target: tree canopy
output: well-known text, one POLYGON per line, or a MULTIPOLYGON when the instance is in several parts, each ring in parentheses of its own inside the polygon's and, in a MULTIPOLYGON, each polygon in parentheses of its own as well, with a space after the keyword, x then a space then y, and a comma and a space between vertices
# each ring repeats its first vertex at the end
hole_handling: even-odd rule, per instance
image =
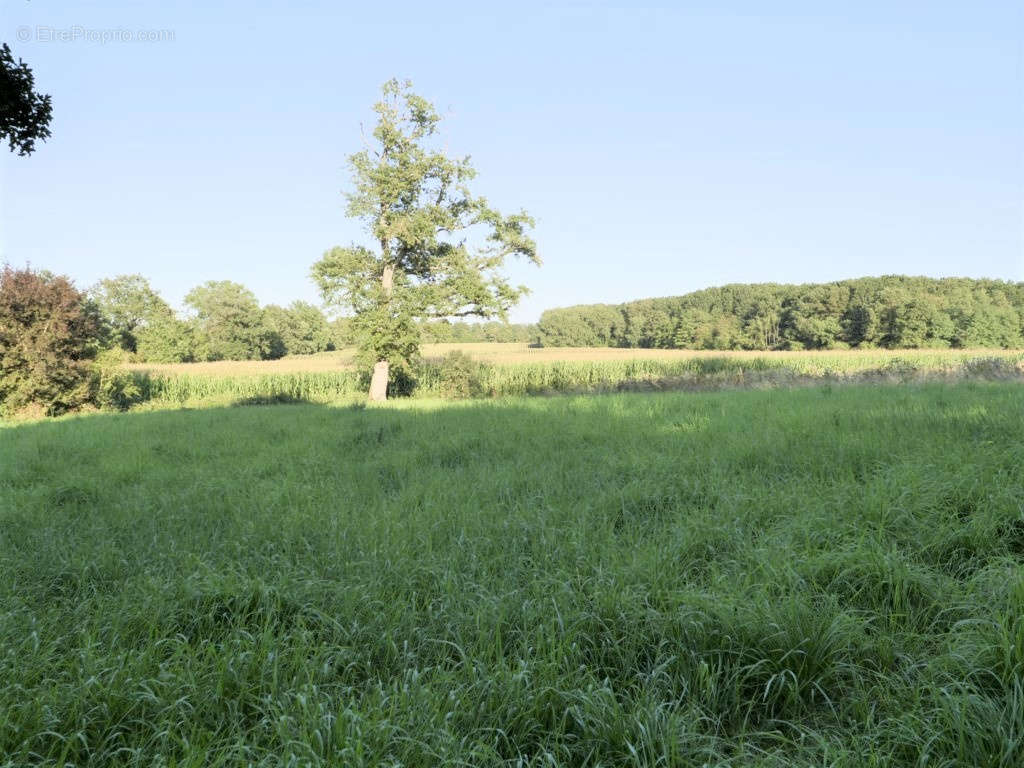
POLYGON ((854 347, 914 348, 923 347, 1017 347, 1024 344, 1024 283, 962 278, 935 279, 922 277, 887 276, 855 279, 823 284, 732 284, 673 297, 640 300, 618 305, 582 305, 544 311, 538 323, 537 341, 547 346, 600 346, 711 349, 838 349, 854 347))
MULTIPOLYGON (((129 274, 100 280, 88 292, 88 302, 102 321, 98 329, 104 342, 122 350, 135 362, 169 363, 231 359, 272 359, 287 355, 304 355, 353 346, 356 341, 350 317, 339 317, 330 322, 318 306, 304 301, 294 301, 285 307, 271 304, 261 307, 254 293, 243 285, 232 281, 211 281, 195 287, 184 299, 189 314, 179 315, 141 274, 129 274)), ((471 322, 442 320, 417 323, 416 331, 428 342, 461 342, 530 341, 535 331, 534 326, 509 324, 504 322, 471 322)))
POLYGON ((141 328, 166 323, 173 315, 172 309, 150 285, 147 279, 137 273, 100 280, 89 292, 96 303, 113 333, 116 341, 126 351, 135 352, 137 348, 137 333, 141 328))
POLYGON ((49 416, 77 408, 89 400, 92 362, 99 350, 102 339, 102 322, 94 305, 66 277, 6 266, 0 272, 0 412, 15 412, 31 407, 41 408, 49 416))
POLYGON ((268 330, 263 324, 262 310, 256 296, 243 285, 230 281, 209 281, 189 291, 185 298, 185 304, 195 311, 195 321, 201 358, 209 360, 239 360, 272 357, 272 339, 268 330))
POLYGON ((522 256, 539 265, 536 245, 527 233, 534 223, 525 211, 504 217, 483 198, 472 195, 468 184, 476 175, 468 157, 452 158, 435 144, 440 117, 432 105, 412 91, 410 83, 391 80, 384 85, 382 99, 373 107, 378 117, 370 145, 350 157, 354 185, 348 196, 347 214, 363 221, 373 247, 358 244, 330 249, 311 271, 326 301, 352 313, 351 328, 359 345, 361 360, 375 369, 370 391, 371 399, 384 399, 391 366, 407 367, 418 353, 420 338, 417 320, 458 317, 505 318, 507 310, 526 292, 525 287, 511 285, 501 271, 507 256, 522 256))
POLYGON ((333 345, 331 330, 327 320, 319 308, 307 302, 294 301, 287 308, 269 304, 263 311, 263 321, 274 337, 272 342, 282 354, 312 354, 330 349, 333 345))
POLYGON ((0 43, 0 141, 7 140, 10 149, 23 156, 34 152, 36 140, 44 141, 51 136, 49 126, 52 114, 51 96, 35 92, 34 76, 30 68, 20 59, 15 59, 9 46, 5 43, 0 43))

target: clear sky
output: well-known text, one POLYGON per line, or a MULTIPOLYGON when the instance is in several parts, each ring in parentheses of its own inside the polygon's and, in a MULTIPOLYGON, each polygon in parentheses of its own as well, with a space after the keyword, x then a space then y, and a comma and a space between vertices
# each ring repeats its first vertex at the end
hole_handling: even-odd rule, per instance
POLYGON ((175 305, 192 286, 211 279, 237 279, 267 303, 319 298, 307 272, 326 248, 362 238, 359 225, 343 217, 347 156, 360 147, 360 123, 370 124, 380 84, 391 77, 408 78, 445 113, 444 136, 453 154, 472 154, 479 173, 476 189, 504 211, 524 207, 536 217, 542 269, 516 264, 509 272, 533 290, 512 318, 532 322, 545 307, 668 295, 731 282, 800 282, 894 273, 1024 279, 1024 78, 1021 73, 1024 14, 1020 0, 789 2, 481 2, 77 2, 1 0, 0 37, 34 68, 38 88, 54 97, 53 137, 28 158, 2 152, 0 260, 66 273, 84 288, 101 277, 140 271, 175 305), (109 39, 113 29, 125 34, 168 30, 153 41, 109 39))

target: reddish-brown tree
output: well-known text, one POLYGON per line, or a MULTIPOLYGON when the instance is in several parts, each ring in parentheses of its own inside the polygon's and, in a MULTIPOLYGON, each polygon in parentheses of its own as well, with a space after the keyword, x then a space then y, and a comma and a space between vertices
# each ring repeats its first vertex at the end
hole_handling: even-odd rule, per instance
POLYGON ((91 362, 97 352, 102 326, 98 313, 82 293, 66 277, 6 266, 0 272, 0 409, 9 414, 35 407, 51 416, 71 410, 87 402, 90 396, 91 362))

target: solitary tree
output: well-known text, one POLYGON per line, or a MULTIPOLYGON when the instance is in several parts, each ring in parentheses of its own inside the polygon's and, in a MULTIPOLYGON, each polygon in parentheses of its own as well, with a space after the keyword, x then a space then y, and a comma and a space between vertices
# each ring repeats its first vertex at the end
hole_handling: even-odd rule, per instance
POLYGON ((31 69, 20 59, 15 60, 7 43, 1 43, 0 48, 0 141, 7 140, 11 151, 17 151, 19 155, 27 155, 34 151, 34 141, 47 139, 50 135, 49 125, 52 111, 51 97, 34 92, 34 78, 31 69))
POLYGON ((352 329, 358 341, 361 361, 374 364, 369 394, 370 400, 385 400, 392 366, 407 366, 418 352, 420 338, 417 320, 447 317, 506 317, 507 310, 527 291, 523 286, 512 286, 500 271, 508 255, 522 256, 539 265, 535 242, 526 234, 535 222, 524 212, 504 217, 482 197, 472 196, 467 184, 476 176, 468 158, 451 158, 432 143, 440 118, 431 103, 412 92, 410 83, 392 80, 383 85, 383 99, 373 107, 378 115, 372 145, 349 157, 355 185, 348 197, 347 214, 363 220, 374 244, 373 249, 357 245, 331 248, 313 267, 312 274, 327 302, 352 311, 352 329))

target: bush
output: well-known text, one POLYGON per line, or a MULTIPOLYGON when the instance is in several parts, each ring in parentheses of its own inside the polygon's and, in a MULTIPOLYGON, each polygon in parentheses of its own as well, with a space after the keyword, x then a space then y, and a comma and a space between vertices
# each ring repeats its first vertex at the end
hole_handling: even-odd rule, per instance
POLYGON ((90 400, 92 379, 91 362, 97 352, 102 333, 102 324, 97 309, 66 277, 25 269, 16 270, 8 266, 0 272, 0 410, 7 415, 31 409, 40 409, 47 415, 56 415, 79 407, 90 400))
POLYGON ((126 354, 119 349, 112 349, 100 354, 93 367, 92 394, 93 402, 100 408, 119 410, 125 410, 143 400, 144 391, 140 383, 141 375, 128 370, 124 366, 126 354))
POLYGON ((437 382, 438 392, 442 397, 457 399, 480 397, 487 394, 484 377, 486 365, 473 359, 468 353, 456 349, 443 357, 438 365, 437 374, 437 382))
POLYGON ((1021 371, 1021 366, 1019 362, 997 357, 981 357, 962 361, 962 369, 965 375, 971 378, 976 378, 996 380, 1013 378, 1019 375, 1021 371))

